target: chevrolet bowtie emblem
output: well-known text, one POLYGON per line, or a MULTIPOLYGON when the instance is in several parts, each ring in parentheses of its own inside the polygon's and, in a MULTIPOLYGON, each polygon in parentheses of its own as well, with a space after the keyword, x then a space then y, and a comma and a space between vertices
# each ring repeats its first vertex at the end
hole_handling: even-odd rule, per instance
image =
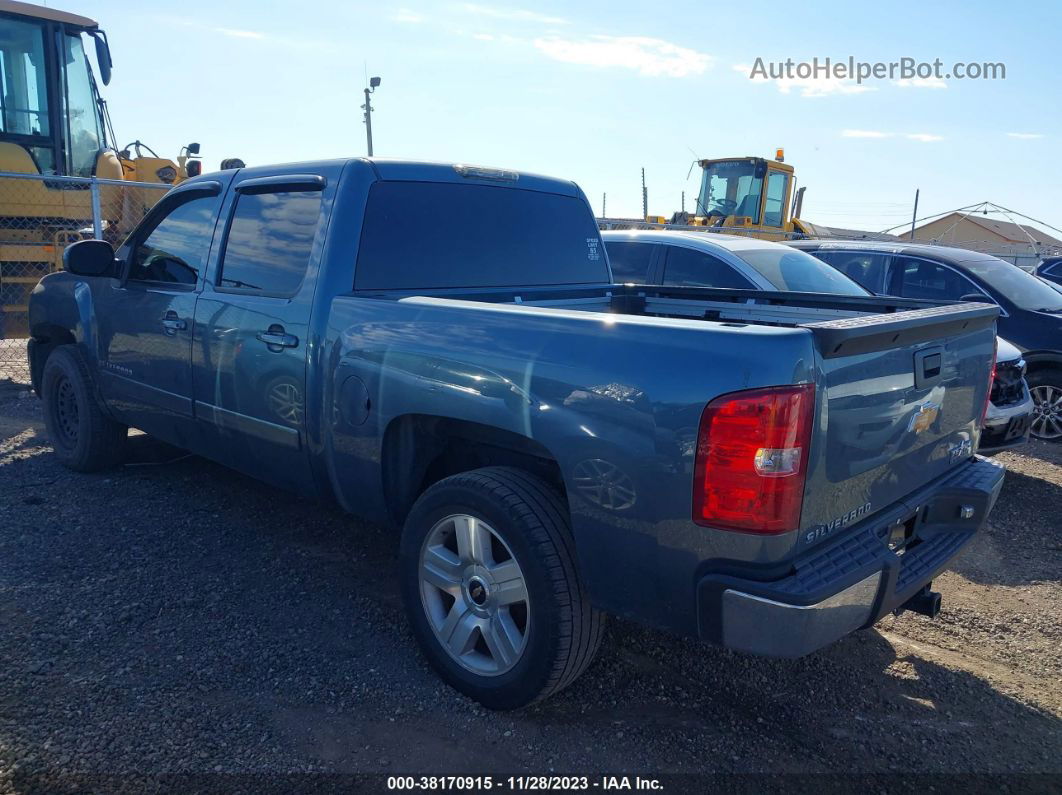
POLYGON ((940 405, 933 403, 925 403, 917 406, 917 411, 913 414, 909 423, 908 430, 917 433, 921 433, 929 428, 939 415, 940 405))

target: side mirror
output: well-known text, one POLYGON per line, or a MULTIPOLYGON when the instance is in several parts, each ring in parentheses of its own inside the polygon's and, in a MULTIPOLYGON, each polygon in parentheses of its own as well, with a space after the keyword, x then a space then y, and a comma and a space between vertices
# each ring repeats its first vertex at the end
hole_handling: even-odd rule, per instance
POLYGON ((118 277, 118 271, 114 250, 109 242, 101 240, 83 240, 74 243, 66 248, 63 253, 63 265, 65 270, 76 275, 87 276, 101 276, 118 277))
POLYGON ((96 57, 100 72, 101 81, 105 86, 108 85, 111 79, 112 67, 112 61, 108 43, 102 31, 92 33, 95 43, 96 57))

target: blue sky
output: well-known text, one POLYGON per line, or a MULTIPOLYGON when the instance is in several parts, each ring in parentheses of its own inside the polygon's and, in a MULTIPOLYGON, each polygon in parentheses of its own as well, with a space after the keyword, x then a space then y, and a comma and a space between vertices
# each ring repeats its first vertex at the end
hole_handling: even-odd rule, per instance
POLYGON ((365 68, 384 79, 374 98, 374 142, 377 156, 470 162, 539 172, 577 180, 599 213, 606 192, 609 216, 640 215, 640 167, 646 167, 650 213, 671 214, 685 189, 690 209, 698 176, 686 176, 693 157, 769 156, 781 145, 807 191, 804 218, 830 225, 880 230, 909 220, 914 190, 921 188, 920 216, 988 199, 1062 228, 1059 206, 1060 83, 1046 31, 1062 29, 1062 3, 1044 2, 1020 12, 1014 5, 976 1, 875 4, 760 2, 746 15, 741 6, 694 3, 429 2, 419 3, 185 1, 142 3, 72 0, 51 4, 96 18, 109 34, 116 68, 106 93, 120 144, 138 137, 168 157, 189 140, 200 141, 208 169, 230 155, 252 164, 365 154, 365 134, 361 116, 365 68), (746 68, 756 61, 809 60, 814 57, 868 61, 925 60, 1005 63, 1005 81, 871 81, 859 87, 850 81, 750 81, 746 68))

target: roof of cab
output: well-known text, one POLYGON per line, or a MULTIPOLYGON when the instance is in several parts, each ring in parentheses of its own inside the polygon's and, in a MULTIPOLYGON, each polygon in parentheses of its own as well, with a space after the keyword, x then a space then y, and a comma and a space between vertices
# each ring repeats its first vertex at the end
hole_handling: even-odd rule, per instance
POLYGON ((989 254, 969 249, 928 244, 906 243, 899 241, 863 241, 830 240, 809 240, 788 242, 787 245, 806 251, 834 250, 859 251, 870 251, 897 254, 917 255, 950 263, 959 263, 973 261, 999 259, 989 254))
POLYGON ((738 251, 770 248, 780 244, 746 236, 710 232, 680 231, 653 229, 651 230, 610 230, 602 232, 604 242, 625 240, 633 242, 658 243, 664 244, 680 242, 686 244, 693 243, 698 247, 709 251, 720 248, 730 251, 738 251))
POLYGON ((476 184, 532 190, 582 198, 583 194, 573 181, 507 169, 495 168, 466 164, 360 157, 352 158, 257 165, 240 169, 241 177, 270 174, 287 171, 296 173, 326 166, 333 166, 356 162, 371 167, 379 180, 390 181, 445 182, 457 184, 476 184), (465 174, 457 169, 469 169, 465 174))
POLYGON ((583 194, 573 181, 508 169, 466 164, 372 158, 357 158, 371 164, 380 180, 389 181, 418 181, 483 184, 540 191, 578 197, 583 194))
POLYGON ((10 0, 0 0, 0 13, 16 14, 22 16, 52 21, 87 29, 93 29, 98 28, 98 23, 87 17, 38 5, 10 0))

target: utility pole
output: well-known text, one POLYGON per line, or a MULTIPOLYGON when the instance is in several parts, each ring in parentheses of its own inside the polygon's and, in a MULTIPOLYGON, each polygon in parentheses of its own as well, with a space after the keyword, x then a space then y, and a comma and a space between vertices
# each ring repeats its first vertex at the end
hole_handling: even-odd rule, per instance
POLYGON ((647 189, 645 179, 645 170, 643 166, 641 170, 642 194, 642 204, 643 208, 642 219, 643 221, 647 220, 648 215, 647 208, 647 189))
POLYGON ((381 79, 379 76, 370 78, 369 85, 364 90, 365 100, 365 104, 361 106, 364 111, 364 122, 366 126, 367 140, 367 153, 369 157, 373 157, 373 148, 371 118, 371 114, 372 110, 370 96, 381 83, 381 79))
POLYGON ((603 192, 602 199, 602 218, 607 218, 607 213, 606 209, 607 205, 607 193, 603 192))
POLYGON ((920 190, 916 189, 912 219, 910 237, 913 242, 915 238, 915 225, 917 217, 920 190))
POLYGON ((685 213, 685 192, 684 189, 681 193, 681 204, 680 209, 682 213, 685 213))

